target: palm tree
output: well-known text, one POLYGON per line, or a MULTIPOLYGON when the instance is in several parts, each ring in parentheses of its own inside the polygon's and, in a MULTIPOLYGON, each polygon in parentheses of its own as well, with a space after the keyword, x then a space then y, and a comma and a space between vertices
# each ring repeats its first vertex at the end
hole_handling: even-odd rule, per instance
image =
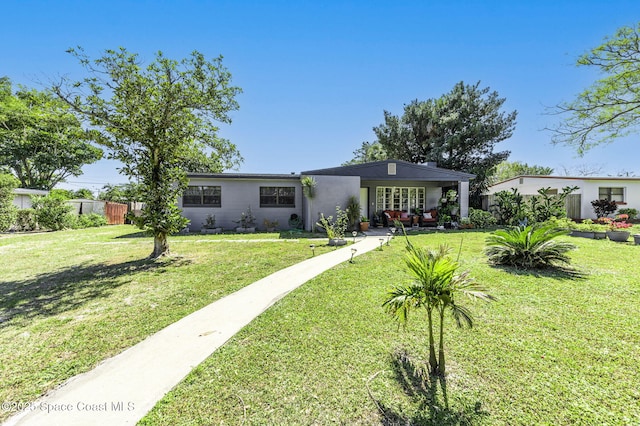
POLYGON ((307 198, 309 203, 308 214, 308 223, 310 224, 312 232, 315 232, 315 227, 312 221, 312 203, 315 196, 315 191, 317 183, 313 177, 309 176, 305 176, 301 178, 301 183, 303 191, 303 195, 307 198))
POLYGON ((459 264, 448 256, 450 249, 447 245, 441 245, 438 250, 428 250, 414 246, 408 242, 405 262, 409 270, 416 280, 405 286, 397 286, 389 292, 387 300, 383 304, 387 311, 397 320, 406 325, 408 321, 410 312, 422 308, 426 309, 428 325, 429 357, 430 370, 432 374, 445 375, 444 334, 444 319, 446 311, 450 312, 459 327, 467 326, 472 327, 473 319, 470 310, 458 303, 458 297, 464 295, 489 302, 495 299, 484 291, 469 275, 468 271, 456 275, 459 264), (439 328, 439 353, 436 359, 433 325, 433 314, 434 310, 438 313, 440 321, 439 328))

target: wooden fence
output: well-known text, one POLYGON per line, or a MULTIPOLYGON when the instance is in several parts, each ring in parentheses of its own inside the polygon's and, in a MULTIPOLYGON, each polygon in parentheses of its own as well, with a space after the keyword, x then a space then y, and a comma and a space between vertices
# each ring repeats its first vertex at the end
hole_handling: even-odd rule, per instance
POLYGON ((125 216, 127 212, 128 208, 127 204, 123 204, 111 202, 106 202, 104 212, 107 219, 107 223, 110 225, 119 224, 125 224, 125 216))

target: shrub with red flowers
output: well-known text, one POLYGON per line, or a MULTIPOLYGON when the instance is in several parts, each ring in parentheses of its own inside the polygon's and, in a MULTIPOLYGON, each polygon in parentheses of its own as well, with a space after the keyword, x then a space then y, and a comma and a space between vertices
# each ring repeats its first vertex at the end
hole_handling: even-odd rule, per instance
POLYGON ((610 230, 614 231, 618 230, 619 231, 625 230, 632 227, 634 225, 625 221, 630 217, 626 214, 620 214, 613 219, 605 217, 598 218, 598 222, 602 223, 608 226, 610 230))

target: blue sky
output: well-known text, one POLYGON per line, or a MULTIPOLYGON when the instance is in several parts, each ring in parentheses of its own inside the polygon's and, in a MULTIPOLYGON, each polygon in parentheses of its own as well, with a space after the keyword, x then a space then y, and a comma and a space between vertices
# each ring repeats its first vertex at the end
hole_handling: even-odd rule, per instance
MULTIPOLYGON (((542 129, 556 123, 559 117, 545 114, 545 108, 571 99, 599 76, 594 71, 575 67, 575 59, 623 25, 635 25, 640 18, 639 0, 581 1, 329 1, 302 2, 284 1, 52 1, 4 0, 0 30, 0 75, 8 75, 14 82, 37 88, 61 75, 82 78, 82 71, 65 49, 80 44, 91 57, 97 57, 106 49, 122 46, 149 62, 158 50, 177 60, 197 50, 212 58, 222 54, 235 84, 245 91, 238 98, 240 109, 232 113, 233 124, 222 126, 220 134, 236 144, 245 160, 238 171, 252 173, 284 173, 335 166, 349 159, 362 142, 376 139, 371 128, 382 123, 384 109, 399 115, 405 103, 442 96, 458 82, 473 83, 479 81, 506 98, 504 111, 518 110, 517 126, 512 139, 496 145, 497 150, 512 150, 510 160, 554 167, 558 175, 582 165, 601 169, 604 175, 624 171, 639 174, 637 135, 591 151, 584 158, 577 158, 571 148, 550 145, 550 133, 542 129)), ((115 162, 105 161, 84 168, 84 176, 69 179, 68 188, 100 188, 103 184, 126 182, 126 178, 117 173, 115 162)))

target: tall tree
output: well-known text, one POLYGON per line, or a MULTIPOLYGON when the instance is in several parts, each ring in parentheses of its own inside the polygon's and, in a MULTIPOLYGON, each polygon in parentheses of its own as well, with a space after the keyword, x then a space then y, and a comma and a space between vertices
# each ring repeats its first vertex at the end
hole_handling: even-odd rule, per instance
POLYGON ((497 165, 490 178, 491 183, 500 182, 521 175, 532 175, 536 176, 541 175, 550 175, 554 172, 554 168, 529 164, 516 161, 515 162, 503 161, 497 165))
POLYGON ((13 190, 17 188, 18 182, 16 178, 10 174, 0 173, 0 232, 6 232, 13 224, 14 226, 17 216, 17 208, 13 203, 14 195, 13 190))
POLYGON ((190 160, 201 157, 199 153, 206 147, 215 159, 220 171, 238 164, 241 158, 234 144, 218 137, 215 122, 230 123, 229 112, 238 108, 235 97, 242 89, 230 85, 231 75, 222 64, 222 56, 208 62, 201 53, 194 51, 189 57, 179 61, 168 59, 159 51, 153 63, 142 69, 137 55, 123 48, 105 51, 102 57, 92 60, 80 48, 68 50, 89 73, 89 77, 77 82, 63 81, 53 87, 54 92, 69 104, 73 110, 102 131, 101 143, 108 148, 109 157, 121 161, 124 165, 120 171, 141 185, 141 200, 145 206, 141 216, 135 219, 141 229, 149 229, 154 236, 153 258, 169 253, 168 234, 179 231, 188 223, 177 206, 177 198, 187 186, 184 165, 190 160))
POLYGON ((554 133, 553 142, 575 147, 580 156, 596 145, 611 142, 618 138, 623 137, 637 130, 640 123, 640 23, 635 27, 623 27, 617 30, 613 37, 606 37, 601 45, 582 55, 576 65, 597 69, 603 76, 582 92, 572 102, 562 103, 555 108, 555 112, 567 115, 567 119, 553 129, 554 133))
POLYGON ((67 105, 50 92, 21 88, 13 94, 10 80, 6 77, 0 79, 0 163, 20 180, 20 187, 49 190, 70 176, 79 176, 82 172, 82 166, 93 163, 102 158, 102 150, 89 143, 97 136, 96 132, 83 129, 79 120, 72 114, 67 105))
POLYGON ((343 163, 343 166, 349 165, 360 164, 370 162, 385 160, 389 157, 388 156, 383 146, 379 142, 375 142, 371 143, 366 141, 362 143, 361 147, 357 149, 353 152, 354 158, 347 162, 343 163))
POLYGON ((500 110, 506 98, 499 98, 497 91, 490 92, 490 87, 479 89, 480 82, 470 86, 459 81, 450 92, 437 99, 422 101, 415 100, 404 107, 404 114, 398 117, 385 110, 385 123, 373 129, 389 157, 414 163, 435 162, 441 167, 475 174, 477 178, 472 181, 470 190, 472 205, 478 205, 481 193, 486 189, 490 171, 509 156, 509 151, 493 152, 494 145, 510 137, 514 129, 517 112, 504 113, 500 110))

